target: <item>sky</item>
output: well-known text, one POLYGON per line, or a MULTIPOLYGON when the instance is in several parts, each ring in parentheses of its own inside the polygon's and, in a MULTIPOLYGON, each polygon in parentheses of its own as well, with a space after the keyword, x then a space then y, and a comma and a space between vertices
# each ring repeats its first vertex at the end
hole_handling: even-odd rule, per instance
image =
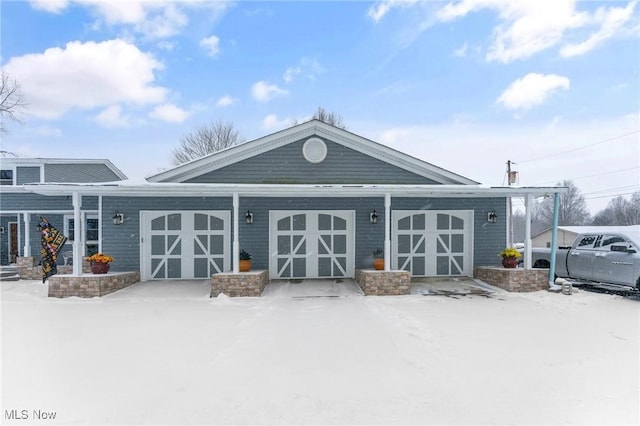
POLYGON ((310 118, 319 106, 342 116, 347 130, 487 185, 506 185, 506 161, 511 161, 520 186, 550 186, 569 178, 581 189, 592 215, 603 209, 612 198, 640 190, 640 6, 637 1, 509 0, 407 1, 256 1, 26 0, 1 2, 1 68, 19 82, 27 105, 21 123, 5 123, 9 131, 2 135, 1 149, 25 157, 108 158, 130 178, 140 179, 171 167, 171 154, 183 137, 201 126, 215 121, 231 122, 245 139, 253 140, 310 118))

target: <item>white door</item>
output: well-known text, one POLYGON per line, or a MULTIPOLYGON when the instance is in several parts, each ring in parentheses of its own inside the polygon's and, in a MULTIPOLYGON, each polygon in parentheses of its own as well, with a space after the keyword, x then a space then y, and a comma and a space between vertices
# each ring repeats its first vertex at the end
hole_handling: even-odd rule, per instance
POLYGON ((473 211, 468 210, 430 211, 421 210, 415 211, 402 211, 396 210, 392 212, 393 222, 392 267, 396 269, 410 270, 413 276, 437 276, 462 275, 471 276, 473 261, 473 211))
POLYGON ((142 280, 210 278, 215 273, 229 271, 230 267, 230 211, 141 211, 142 237, 141 246, 142 272, 142 280))
POLYGON ((355 242, 354 235, 355 211, 270 211, 270 277, 274 279, 283 278, 323 278, 354 277, 354 264, 355 242))

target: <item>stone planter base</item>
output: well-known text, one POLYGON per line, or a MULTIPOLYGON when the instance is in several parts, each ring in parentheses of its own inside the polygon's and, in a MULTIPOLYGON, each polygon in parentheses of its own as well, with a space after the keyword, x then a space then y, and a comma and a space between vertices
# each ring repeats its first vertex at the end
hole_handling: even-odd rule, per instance
MULTIPOLYGON (((37 264, 41 258, 31 256, 29 257, 18 257, 16 263, 18 274, 22 280, 42 280, 42 266, 37 264)), ((57 266, 58 274, 73 274, 73 265, 63 265, 60 261, 57 266)), ((90 267, 89 263, 83 260, 82 268, 84 273, 90 273, 90 267)))
POLYGON ((474 270, 474 277, 487 283, 511 292, 529 292, 549 289, 548 276, 549 278, 549 269, 531 269, 527 270, 522 268, 509 269, 500 267, 476 267, 474 270))
POLYGON ((58 297, 62 298, 75 296, 84 298, 93 297, 100 297, 129 286, 140 281, 140 276, 139 272, 119 272, 114 273, 95 275, 91 274, 79 276, 65 275, 55 275, 48 278, 48 293, 49 297, 58 297))
POLYGON ((365 295, 375 295, 379 296, 390 295, 405 295, 410 294, 411 284, 411 275, 409 271, 399 270, 390 271, 362 270, 358 269, 355 273, 356 277, 356 281, 365 295))
POLYGON ((211 281, 211 293, 210 297, 217 297, 220 293, 230 297, 260 297, 269 281, 268 271, 264 270, 261 271, 242 272, 237 274, 231 273, 221 273, 213 275, 211 281))

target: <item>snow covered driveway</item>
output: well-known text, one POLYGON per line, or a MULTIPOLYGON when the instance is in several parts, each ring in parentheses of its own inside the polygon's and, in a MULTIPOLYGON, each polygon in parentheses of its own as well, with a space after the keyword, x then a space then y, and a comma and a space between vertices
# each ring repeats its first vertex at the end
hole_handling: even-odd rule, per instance
POLYGON ((421 424, 638 424, 640 420, 640 303, 614 296, 581 292, 568 296, 543 292, 524 294, 499 293, 494 298, 425 296, 365 297, 318 297, 208 298, 208 282, 161 283, 150 292, 138 285, 99 299, 47 299, 46 287, 34 280, 14 283, 0 283, 2 332, 2 424, 11 424, 421 424), (38 420, 35 416, 42 412, 55 413, 55 420, 38 420))

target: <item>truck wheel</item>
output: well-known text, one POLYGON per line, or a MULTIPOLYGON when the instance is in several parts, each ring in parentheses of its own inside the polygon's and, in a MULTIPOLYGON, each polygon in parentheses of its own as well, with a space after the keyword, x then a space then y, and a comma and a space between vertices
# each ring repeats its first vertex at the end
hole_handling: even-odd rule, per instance
POLYGON ((533 268, 550 268, 550 264, 548 261, 544 260, 536 260, 533 265, 533 268))

